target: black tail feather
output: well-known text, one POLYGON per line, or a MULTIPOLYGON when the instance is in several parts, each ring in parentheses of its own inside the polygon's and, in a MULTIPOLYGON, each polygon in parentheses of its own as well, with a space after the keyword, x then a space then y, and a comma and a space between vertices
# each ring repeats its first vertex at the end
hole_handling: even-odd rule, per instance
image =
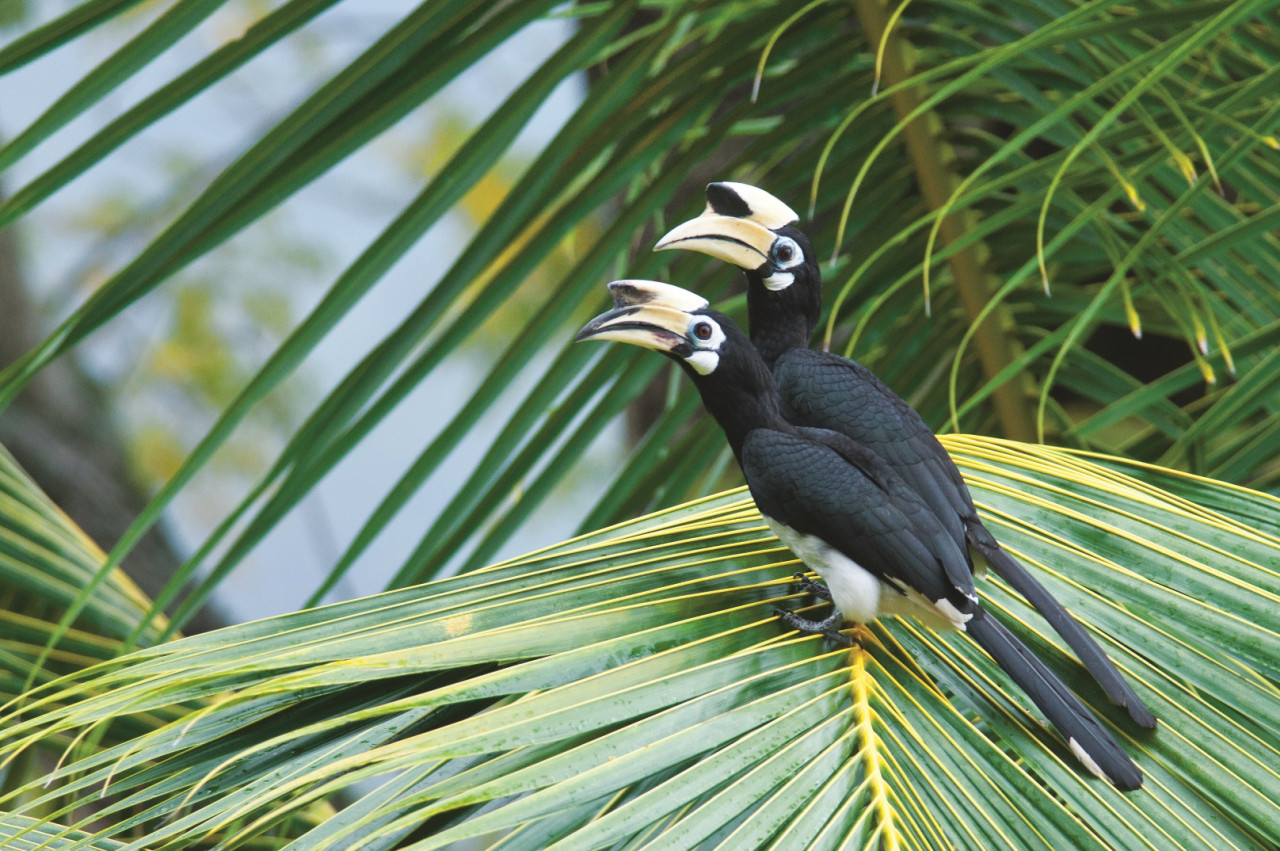
POLYGON ((1126 709, 1134 722, 1150 730, 1157 726, 1157 719, 1099 645, 1064 607, 1024 566, 1002 549, 986 529, 979 524, 971 524, 965 529, 969 542, 1008 583, 1031 604, 1072 649, 1086 669, 1100 685, 1111 702, 1126 709))
POLYGON ((1141 787, 1143 779, 1142 772, 1099 721, 1038 657, 997 620, 982 609, 978 609, 966 626, 966 630, 1031 699, 1037 707, 1068 741, 1074 753, 1094 773, 1108 780, 1121 791, 1131 791, 1141 787))

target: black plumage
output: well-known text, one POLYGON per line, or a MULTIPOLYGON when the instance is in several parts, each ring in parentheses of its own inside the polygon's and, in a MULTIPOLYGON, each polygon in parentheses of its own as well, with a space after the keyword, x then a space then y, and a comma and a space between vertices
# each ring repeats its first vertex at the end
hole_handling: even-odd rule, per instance
POLYGON ((701 216, 676 227, 659 242, 656 248, 690 248, 733 262, 745 270, 751 339, 779 385, 782 413, 794 423, 837 431, 883 459, 924 501, 965 554, 971 570, 989 564, 1036 609, 1072 649, 1112 702, 1125 708, 1136 723, 1151 729, 1158 721, 1095 640, 1024 566, 1007 553, 982 523, 965 482, 948 453, 916 411, 869 370, 853 360, 807 347, 821 314, 822 281, 815 254, 806 235, 793 225, 798 217, 785 204, 757 187, 733 183, 714 183, 707 186, 708 210, 701 216))
POLYGON ((628 304, 623 294, 620 306, 590 322, 577 339, 612 339, 652 348, 675 358, 692 378, 706 408, 723 429, 762 515, 783 541, 825 579, 838 610, 832 620, 838 624, 846 614, 863 623, 885 613, 915 615, 928 623, 967 630, 1067 739, 1073 751, 1090 770, 1126 791, 1141 786, 1142 772, 1094 716, 1035 655, 980 605, 967 555, 922 497, 879 456, 837 431, 794 425, 781 414, 781 399, 773 375, 745 335, 726 316, 697 305, 697 297, 658 283, 646 303, 628 304))
POLYGON ((743 443, 741 463, 761 514, 801 535, 816 536, 896 587, 917 591, 928 601, 946 600, 963 615, 971 614, 977 601, 968 567, 930 510, 881 459, 839 433, 824 429, 778 426, 752 430, 743 443))

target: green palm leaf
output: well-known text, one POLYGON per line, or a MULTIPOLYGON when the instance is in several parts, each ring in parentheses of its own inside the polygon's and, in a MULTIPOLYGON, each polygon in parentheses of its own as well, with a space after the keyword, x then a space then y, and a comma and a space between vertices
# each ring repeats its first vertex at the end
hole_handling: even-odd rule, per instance
MULTIPOLYGON (((37 488, 6 451, 0 446, 0 704, 11 710, 21 705, 22 695, 31 688, 117 658, 130 648, 125 639, 136 631, 143 646, 153 645, 166 627, 163 620, 139 630, 151 603, 120 569, 108 571, 98 590, 68 628, 61 625, 85 584, 101 571, 105 556, 94 543, 37 488)), ((71 743, 70 739, 55 736, 0 776, 0 790, 9 790, 51 767, 54 761, 71 743)), ((134 716, 105 739, 113 743, 173 721, 182 708, 134 716)))
MULTIPOLYGON (((1268 497, 1158 469, 1154 477, 1177 485, 1177 495, 1146 482, 1145 469, 1062 451, 965 436, 948 440, 989 524, 1068 606, 1081 615, 1162 721, 1155 733, 1133 729, 1019 599, 996 581, 981 583, 984 597, 1101 715, 1147 773, 1144 789, 1125 796, 1087 775, 998 670, 963 634, 940 635, 894 618, 859 631, 860 647, 835 651, 780 629, 772 608, 805 604, 789 578, 797 565, 767 532, 743 492, 732 492, 633 521, 461 577, 174 641, 42 686, 4 717, 6 759, 50 735, 67 736, 202 695, 208 702, 162 727, 72 761, 14 794, 20 813, 101 792, 103 808, 69 830, 109 822, 96 839, 143 837, 148 845, 179 847, 216 840, 235 847, 265 836, 297 837, 297 848, 442 847, 455 840, 509 830, 500 847, 594 848, 629 842, 667 848, 716 843, 797 847, 994 847, 1248 848, 1280 829, 1280 809, 1270 794, 1280 756, 1276 655, 1280 621, 1279 539, 1244 522, 1268 497), (341 789, 357 796, 352 806, 332 818, 297 817, 341 789), (1186 498, 1201 495, 1219 506, 1211 511, 1186 498)), ((65 806, 48 811, 53 822, 73 815, 65 806)))
MULTIPOLYGON (((8 452, 0 448, 0 588, 5 596, 0 611, 0 622, 4 623, 5 684, 1 692, 6 699, 17 696, 24 688, 18 674, 31 669, 59 618, 77 598, 83 586, 101 569, 105 556, 89 538, 37 488, 8 452)), ((59 649, 69 658, 77 657, 71 668, 56 663, 54 670, 64 672, 118 656, 126 639, 140 625, 151 603, 121 570, 110 571, 98 592, 81 613, 74 638, 59 649)), ((143 644, 152 644, 164 628, 163 622, 140 633, 143 644)))

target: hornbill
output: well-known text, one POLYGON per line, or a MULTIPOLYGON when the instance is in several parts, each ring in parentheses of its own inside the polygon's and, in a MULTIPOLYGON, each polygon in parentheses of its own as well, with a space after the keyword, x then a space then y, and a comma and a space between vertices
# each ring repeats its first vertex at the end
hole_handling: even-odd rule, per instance
POLYGON ((1037 707, 1066 738, 1071 750, 1091 772, 1127 792, 1142 785, 1142 772, 1096 718, 1029 649, 983 608, 976 594, 969 559, 923 498, 879 456, 840 432, 792 424, 781 413, 782 401, 770 370, 744 333, 726 316, 708 308, 700 297, 669 285, 624 280, 610 285, 620 306, 595 318, 578 333, 577 340, 616 340, 659 351, 677 360, 692 379, 706 408, 723 429, 762 516, 781 541, 822 577, 837 611, 820 623, 779 611, 796 628, 850 642, 837 629, 845 618, 865 624, 882 614, 912 615, 932 626, 965 630, 1030 697, 1037 707), (625 303, 635 292, 662 293, 639 305, 625 303))
MULTIPOLYGON (((867 368, 850 359, 807 347, 821 311, 822 281, 815 254, 806 235, 794 226, 799 217, 783 202, 758 187, 724 181, 706 186, 707 207, 703 214, 672 229, 655 245, 655 250, 690 248, 742 267, 748 282, 748 310, 751 341, 771 370, 780 390, 784 415, 795 424, 836 430, 879 456, 921 496, 979 573, 988 563, 1039 612, 1072 649, 1112 702, 1127 709, 1131 718, 1142 727, 1155 728, 1157 720, 1095 640, 1025 567, 1007 553, 980 520, 971 496, 954 462, 918 413, 867 368)), ((642 287, 623 297, 639 303, 648 297, 642 287)))

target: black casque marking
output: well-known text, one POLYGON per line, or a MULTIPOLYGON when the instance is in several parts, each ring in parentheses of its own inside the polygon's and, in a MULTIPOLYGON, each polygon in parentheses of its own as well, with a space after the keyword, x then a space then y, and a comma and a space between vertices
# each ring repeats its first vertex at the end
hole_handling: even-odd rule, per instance
POLYGON ((718 214, 738 218, 745 218, 751 216, 752 210, 742 197, 728 187, 717 183, 707 185, 706 192, 706 197, 713 211, 718 214))

